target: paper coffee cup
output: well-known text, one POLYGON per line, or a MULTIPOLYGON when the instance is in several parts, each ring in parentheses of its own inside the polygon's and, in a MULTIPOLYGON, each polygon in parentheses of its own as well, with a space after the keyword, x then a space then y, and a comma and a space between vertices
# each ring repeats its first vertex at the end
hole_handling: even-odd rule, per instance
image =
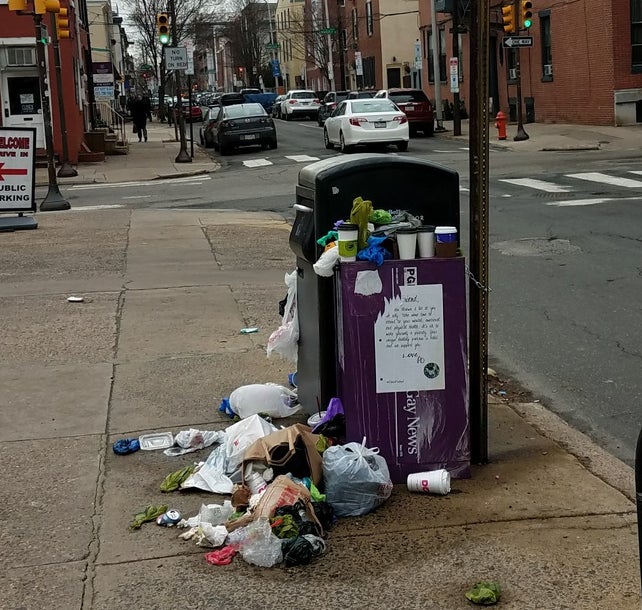
POLYGON ((417 242, 420 258, 430 258, 435 256, 435 245, 434 241, 435 235, 435 226, 425 225, 417 229, 417 242))
POLYGON ((417 229, 401 229, 396 231, 396 236, 399 255, 400 260, 414 259, 416 254, 417 236, 417 229))
POLYGON ((338 237, 339 261, 352 262, 356 261, 356 257, 358 249, 358 225, 349 223, 343 223, 337 228, 338 237))
POLYGON ((450 475, 448 471, 444 469, 439 470, 409 474, 407 478, 407 486, 410 492, 415 492, 428 493, 444 495, 450 493, 450 475))
POLYGON ((455 257, 457 254, 458 239, 457 228, 453 226, 437 226, 435 229, 435 251, 437 257, 455 257))

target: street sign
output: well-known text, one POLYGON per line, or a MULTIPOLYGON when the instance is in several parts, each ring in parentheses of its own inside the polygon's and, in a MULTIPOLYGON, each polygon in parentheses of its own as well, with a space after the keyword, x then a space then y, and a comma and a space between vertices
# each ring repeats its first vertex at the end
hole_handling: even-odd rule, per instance
POLYGON ((337 29, 333 27, 328 27, 330 28, 324 28, 319 30, 319 33, 328 35, 337 34, 337 29))
POLYGON ((188 59, 186 47, 165 47, 165 61, 167 70, 187 70, 188 66, 188 59))
POLYGON ((459 77, 458 62, 458 58, 452 57, 449 62, 450 74, 450 89, 452 93, 459 93, 459 77))
POLYGON ((533 47, 533 37, 529 36, 512 36, 503 38, 503 47, 506 48, 529 47, 533 47))
POLYGON ((354 56, 355 68, 355 72, 357 76, 363 76, 363 67, 362 56, 361 52, 355 51, 354 56))
POLYGON ((422 63, 421 48, 421 42, 417 39, 414 46, 414 64, 415 70, 421 70, 423 62, 422 63))
POLYGON ((187 65, 186 74, 191 76, 195 74, 194 69, 194 54, 195 46, 193 40, 188 38, 184 41, 187 52, 187 65))
POLYGON ((276 50, 280 49, 280 44, 276 43, 267 43, 265 46, 266 49, 271 50, 276 50))
POLYGON ((276 78, 281 77, 281 73, 279 60, 277 59, 276 59, 271 60, 272 75, 276 78))
POLYGON ((0 128, 0 213, 29 211, 36 212, 36 204, 34 196, 35 184, 35 152, 36 128, 0 128))

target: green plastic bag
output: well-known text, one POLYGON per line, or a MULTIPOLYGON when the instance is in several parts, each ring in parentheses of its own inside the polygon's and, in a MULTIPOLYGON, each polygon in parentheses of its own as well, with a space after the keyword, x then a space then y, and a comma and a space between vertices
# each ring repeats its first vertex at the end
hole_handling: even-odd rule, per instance
POLYGON ((135 514, 133 520, 130 525, 130 529, 140 529, 143 523, 155 520, 158 517, 166 513, 168 509, 168 505, 153 506, 155 505, 149 505, 141 512, 135 514))
POLYGON ((359 229, 358 236, 358 249, 359 251, 363 249, 367 246, 368 233, 368 226, 369 218, 372 213, 372 202, 368 200, 364 200, 360 197, 358 197, 353 200, 353 206, 350 215, 350 223, 358 225, 359 229))
POLYGON ((178 490, 179 486, 195 471, 195 465, 192 464, 184 468, 169 474, 160 485, 161 492, 169 492, 178 490))
POLYGON ((483 605, 495 605, 500 599, 501 591, 498 583, 491 581, 481 581, 472 586, 474 587, 465 593, 465 597, 470 601, 476 604, 483 605))

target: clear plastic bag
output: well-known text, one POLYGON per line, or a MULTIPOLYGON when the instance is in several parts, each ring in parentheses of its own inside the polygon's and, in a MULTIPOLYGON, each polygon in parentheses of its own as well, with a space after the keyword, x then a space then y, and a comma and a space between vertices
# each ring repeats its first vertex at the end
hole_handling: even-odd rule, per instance
POLYGON ((271 334, 268 340, 267 351, 268 358, 274 352, 296 363, 298 355, 299 323, 298 323, 297 300, 296 296, 297 290, 296 270, 291 273, 285 275, 285 282, 288 288, 288 293, 281 325, 271 334))
POLYGON ((247 526, 230 534, 231 540, 235 540, 243 559, 248 563, 262 567, 272 567, 283 560, 281 540, 273 534, 269 520, 264 518, 260 518, 247 526))
POLYGON ((352 443, 330 447, 323 453, 323 468, 327 502, 332 505, 338 517, 355 516, 369 513, 390 497, 393 487, 385 458, 379 455, 377 448, 371 449, 365 447, 365 438, 362 444, 352 443))

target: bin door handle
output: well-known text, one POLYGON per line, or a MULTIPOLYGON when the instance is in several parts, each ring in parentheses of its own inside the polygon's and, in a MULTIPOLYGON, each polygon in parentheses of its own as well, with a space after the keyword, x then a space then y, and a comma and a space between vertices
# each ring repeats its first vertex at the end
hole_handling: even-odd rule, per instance
POLYGON ((307 213, 313 213, 313 209, 309 207, 305 206, 301 204, 296 203, 292 205, 294 209, 300 212, 307 213))

